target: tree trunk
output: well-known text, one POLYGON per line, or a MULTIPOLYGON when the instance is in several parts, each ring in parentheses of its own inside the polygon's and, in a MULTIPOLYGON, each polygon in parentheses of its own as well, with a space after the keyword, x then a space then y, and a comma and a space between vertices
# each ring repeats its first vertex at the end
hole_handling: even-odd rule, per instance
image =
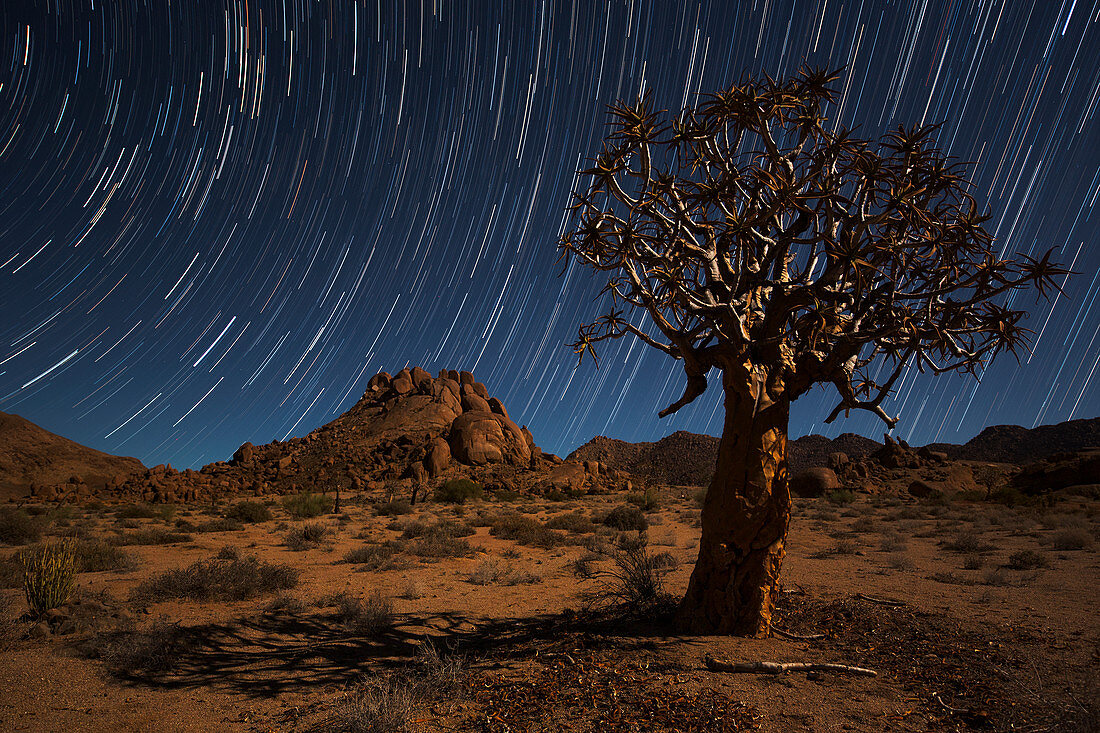
POLYGON ((702 510, 702 528, 699 556, 679 611, 680 626, 689 633, 762 637, 769 634, 790 518, 791 502, 788 486, 787 442, 789 403, 780 386, 760 384, 745 378, 744 372, 722 369, 725 398, 725 418, 714 477, 710 483, 702 510))

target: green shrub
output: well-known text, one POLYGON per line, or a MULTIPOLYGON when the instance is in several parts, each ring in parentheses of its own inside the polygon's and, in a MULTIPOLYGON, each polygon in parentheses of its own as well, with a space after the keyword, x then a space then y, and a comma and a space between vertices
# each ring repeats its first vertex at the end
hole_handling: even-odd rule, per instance
POLYGON ((504 502, 513 502, 519 499, 521 496, 520 492, 505 488, 499 488, 493 491, 492 497, 495 501, 504 502))
POLYGON ((38 616, 65 603, 72 590, 75 576, 74 543, 71 539, 57 543, 48 543, 39 547, 23 551, 19 555, 23 571, 23 587, 27 602, 31 609, 38 616))
POLYGON ((282 499, 282 506, 293 518, 313 518, 330 511, 333 506, 333 499, 327 495, 304 492, 293 496, 289 496, 282 499))
POLYGON ((177 599, 236 601, 249 599, 260 595, 296 587, 298 580, 298 571, 286 564, 274 564, 262 561, 253 556, 241 557, 237 552, 223 552, 211 559, 198 561, 185 568, 166 571, 143 581, 132 591, 132 599, 138 602, 154 602, 177 599))
POLYGON ((627 494, 626 499, 628 503, 636 505, 644 511, 653 511, 660 508, 660 496, 655 488, 650 487, 641 493, 636 492, 627 494))
POLYGON ((622 531, 645 531, 648 527, 648 521, 640 509, 632 505, 621 505, 611 510, 603 521, 603 525, 622 531))
POLYGON ((846 505, 852 503, 856 497, 855 493, 846 489, 837 489, 828 492, 826 495, 826 500, 835 505, 846 505))
POLYGON ((245 523, 260 523, 272 520, 272 514, 268 506, 260 502, 254 501, 243 501, 233 504, 226 513, 226 518, 245 523))
POLYGON ((470 499, 482 499, 484 492, 483 487, 478 483, 466 478, 455 478, 449 480, 435 490, 435 497, 437 501, 461 504, 470 499))
POLYGON ((0 507, 0 542, 13 545, 27 544, 38 540, 42 532, 42 523, 39 519, 31 517, 24 509, 12 507, 0 507))

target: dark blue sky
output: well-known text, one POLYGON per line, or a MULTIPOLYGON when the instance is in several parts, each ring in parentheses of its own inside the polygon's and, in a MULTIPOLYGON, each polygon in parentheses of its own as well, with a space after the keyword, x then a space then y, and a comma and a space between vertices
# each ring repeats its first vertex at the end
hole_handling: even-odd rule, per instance
MULTIPOLYGON (((916 443, 965 440, 990 423, 1040 424, 1100 414, 1097 200, 1100 190, 1100 0, 644 2, 208 2, 16 2, 0 4, 0 407, 96 448, 183 467, 226 458, 238 444, 305 434, 356 402, 373 372, 410 366, 471 369, 548 450, 564 453, 596 434, 648 441, 678 429, 717 433, 722 413, 717 389, 666 421, 655 415, 683 390, 680 365, 627 340, 606 348, 598 373, 588 361, 579 370, 568 346, 578 324, 600 314, 599 283, 583 271, 561 272, 555 247, 577 168, 599 148, 607 104, 650 88, 665 109, 751 74, 789 75, 804 63, 848 69, 832 117, 870 137, 900 123, 944 122, 938 140, 952 155, 975 162, 976 193, 996 214, 988 226, 1006 252, 1062 249, 1061 259, 1079 273, 1054 303, 1014 302, 1035 311, 1026 324, 1040 333, 1034 356, 1003 357, 981 379, 906 377, 890 409, 903 417, 895 433, 916 443)), ((822 428, 834 398, 823 390, 796 403, 790 433, 883 432, 875 417, 863 414, 822 428)))

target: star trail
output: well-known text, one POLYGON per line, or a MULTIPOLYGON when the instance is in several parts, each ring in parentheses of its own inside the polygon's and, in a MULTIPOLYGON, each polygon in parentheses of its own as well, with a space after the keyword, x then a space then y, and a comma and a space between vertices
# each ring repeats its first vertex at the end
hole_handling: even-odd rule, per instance
MULTIPOLYGON (((753 75, 788 76, 804 64, 846 69, 830 118, 871 138, 899 124, 942 123, 937 140, 953 157, 973 162, 974 192, 995 214, 987 225, 1004 253, 1040 254, 1051 246, 1076 273, 1054 301, 1013 303, 1031 310, 1034 352, 1000 359, 977 380, 906 374, 888 410, 902 416, 894 434, 914 442, 963 441, 991 423, 1040 424, 1100 415, 1100 226, 1100 0, 837 0, 713 2, 397 2, 393 0, 194 3, 58 0, 0 5, 0 407, 95 448, 183 468, 227 458, 238 445, 305 434, 355 404, 373 373, 414 365, 472 370, 548 450, 565 453, 594 435, 651 441, 677 429, 718 434, 722 422, 718 388, 666 421, 655 413, 682 393, 682 369, 666 357, 627 340, 604 346, 600 368, 578 364, 569 347, 577 325, 603 312, 598 279, 559 262, 556 246, 578 170, 600 147, 609 103, 652 89, 660 108, 678 110, 703 93, 753 75)), ((790 434, 883 433, 875 418, 863 415, 822 426, 834 399, 823 390, 795 403, 790 434)))

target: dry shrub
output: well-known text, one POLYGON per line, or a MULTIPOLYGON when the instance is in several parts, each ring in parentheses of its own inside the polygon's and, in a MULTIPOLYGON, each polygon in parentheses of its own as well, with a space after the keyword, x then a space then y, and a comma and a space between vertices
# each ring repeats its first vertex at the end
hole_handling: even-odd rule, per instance
POLYGON ((494 517, 490 526, 490 535, 525 545, 547 549, 562 544, 562 536, 551 530, 534 518, 514 512, 508 512, 494 517))
POLYGON ((242 557, 233 552, 223 551, 220 556, 196 562, 186 568, 166 571, 143 581, 132 591, 132 598, 139 603, 156 602, 172 599, 238 601, 296 587, 298 580, 298 571, 288 565, 267 563, 253 556, 242 557))
POLYGON ((332 733, 397 733, 408 730, 416 703, 416 698, 412 686, 403 681, 386 680, 375 684, 362 684, 348 689, 337 703, 334 718, 326 729, 332 733))
POLYGON ((1009 557, 1005 567, 1010 569, 1019 571, 1032 570, 1046 567, 1048 564, 1046 557, 1034 550, 1026 549, 1015 552, 1009 557))
POLYGON ((1093 543, 1093 538, 1091 533, 1085 528, 1068 528, 1057 531, 1051 538, 1052 547, 1057 550, 1077 550, 1089 548, 1093 543))
POLYGON ((545 524, 546 528, 553 530, 562 530, 577 534, 582 534, 594 532, 596 528, 591 519, 582 512, 581 511, 557 515, 549 519, 545 524))
POLYGON ((645 531, 648 527, 649 523, 642 511, 638 507, 631 505, 621 505, 611 510, 603 520, 604 525, 620 531, 645 531))
POLYGON ((439 537, 454 538, 471 536, 476 532, 471 526, 465 523, 447 519, 440 519, 433 522, 429 522, 422 520, 413 520, 401 523, 398 527, 402 530, 401 539, 413 539, 427 537, 439 537))
POLYGON ((124 677, 169 672, 175 668, 193 644, 189 631, 178 623, 169 622, 165 616, 154 621, 146 630, 118 629, 111 632, 95 634, 83 648, 88 656, 101 659, 116 675, 124 677))
POLYGON ((627 615, 641 617, 668 612, 673 607, 674 599, 664 591, 663 578, 668 571, 668 566, 658 561, 649 553, 645 535, 624 535, 618 537, 614 544, 592 542, 586 546, 591 553, 611 563, 609 567, 590 565, 590 577, 597 583, 593 589, 582 593, 582 598, 590 607, 615 606, 627 615))
POLYGON ((396 552, 393 544, 387 543, 385 544, 372 544, 349 550, 342 559, 343 563, 360 565, 362 570, 383 570, 392 569, 397 566, 395 559, 396 552))
POLYGON ((504 585, 509 586, 540 583, 542 580, 541 576, 531 572, 518 570, 508 563, 500 563, 491 559, 484 559, 466 577, 467 582, 477 585, 504 585))
POLYGON ((413 509, 411 504, 408 500, 400 499, 396 499, 382 503, 375 507, 376 513, 380 516, 392 516, 405 515, 411 513, 413 509))
POLYGON ((0 507, 0 542, 12 545, 22 545, 37 541, 41 535, 43 528, 43 523, 40 518, 32 517, 24 509, 12 507, 0 507))
POLYGON ((190 528, 190 531, 201 533, 228 532, 243 531, 243 525, 235 519, 226 517, 199 523, 190 528))
POLYGON ((232 505, 226 513, 226 518, 243 523, 259 523, 270 521, 273 517, 269 507, 260 502, 254 501, 241 501, 232 505))
POLYGON ((841 555, 852 555, 859 554, 860 550, 858 545, 850 540, 846 539, 839 539, 830 547, 818 551, 809 556, 812 558, 821 559, 841 555))
POLYGON ((264 612, 270 614, 279 614, 296 615, 303 612, 307 606, 299 597, 286 593, 278 593, 264 608, 264 612))
POLYGON ((958 534, 953 538, 940 543, 943 548, 952 552, 968 554, 985 553, 992 551, 996 546, 986 541, 976 534, 967 530, 958 534))
POLYGON ((317 547, 324 541, 330 531, 328 527, 320 523, 306 523, 290 530, 283 540, 286 546, 293 551, 302 551, 317 547))
POLYGON ((374 636, 389 630, 395 625, 396 621, 392 602, 375 589, 365 600, 344 591, 333 597, 332 603, 336 608, 336 619, 350 632, 364 636, 374 636))
POLYGON ((174 532, 161 528, 150 528, 111 537, 109 541, 113 544, 122 546, 131 545, 139 545, 146 546, 174 544, 193 540, 190 534, 174 532))
POLYGON ((81 573, 114 570, 128 570, 136 566, 136 560, 130 555, 119 547, 100 540, 80 540, 74 544, 74 557, 76 572, 81 573))

